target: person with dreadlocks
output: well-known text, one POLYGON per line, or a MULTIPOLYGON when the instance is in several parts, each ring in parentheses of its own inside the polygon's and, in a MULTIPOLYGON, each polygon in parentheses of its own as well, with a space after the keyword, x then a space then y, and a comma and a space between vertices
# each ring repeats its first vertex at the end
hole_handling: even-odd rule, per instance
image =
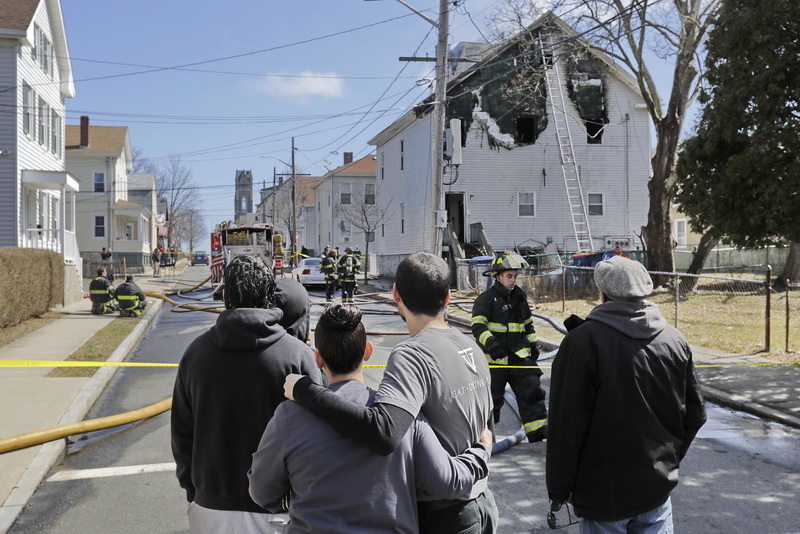
POLYGON ((275 281, 271 268, 258 257, 236 256, 224 270, 223 298, 226 309, 219 316, 214 326, 194 340, 187 348, 180 362, 175 383, 171 416, 171 442, 178 480, 187 495, 189 524, 191 533, 238 532, 282 532, 282 527, 273 526, 281 519, 267 513, 250 498, 247 473, 263 433, 277 406, 284 400, 283 381, 287 373, 309 374, 316 383, 322 383, 311 348, 279 325, 284 312, 275 305, 275 281))

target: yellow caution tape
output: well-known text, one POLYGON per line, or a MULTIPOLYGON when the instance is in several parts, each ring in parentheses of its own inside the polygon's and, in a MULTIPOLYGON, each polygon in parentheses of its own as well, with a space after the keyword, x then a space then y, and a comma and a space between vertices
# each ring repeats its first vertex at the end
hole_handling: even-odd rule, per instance
MULTIPOLYGON (((178 367, 178 363, 118 362, 61 361, 16 360, 0 360, 0 368, 36 368, 41 367, 46 368, 67 367, 178 367)), ((791 362, 740 363, 736 364, 696 364, 695 368, 709 368, 761 366, 794 365, 800 365, 800 360, 791 362)), ((551 369, 551 365, 529 366, 490 365, 489 368, 512 369, 524 369, 528 368, 551 369)), ((387 367, 382 364, 364 364, 363 368, 376 368, 387 367)))
POLYGON ((0 368, 7 367, 69 367, 103 367, 107 366, 116 367, 178 367, 177 363, 154 363, 132 362, 101 362, 79 361, 48 361, 26 360, 0 360, 0 368))

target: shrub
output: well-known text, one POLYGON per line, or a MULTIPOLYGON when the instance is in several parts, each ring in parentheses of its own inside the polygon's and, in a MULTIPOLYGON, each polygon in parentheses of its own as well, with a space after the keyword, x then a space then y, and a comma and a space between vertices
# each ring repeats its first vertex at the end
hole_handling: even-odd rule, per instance
POLYGON ((64 267, 62 257, 54 252, 45 250, 13 247, 0 248, 0 293, 3 303, 0 307, 0 328, 15 324, 32 317, 39 317, 57 305, 63 304, 64 292, 64 267))

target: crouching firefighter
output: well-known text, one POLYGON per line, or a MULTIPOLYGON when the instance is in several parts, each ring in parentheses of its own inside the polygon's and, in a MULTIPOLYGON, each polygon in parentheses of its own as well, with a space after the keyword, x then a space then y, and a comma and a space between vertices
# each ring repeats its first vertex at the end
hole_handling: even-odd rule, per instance
POLYGON ((146 306, 146 296, 136 283, 134 275, 127 275, 125 283, 121 284, 114 292, 114 296, 119 305, 120 317, 138 317, 146 306))
POLYGON ((101 267, 97 269, 97 276, 90 282, 89 289, 89 293, 92 304, 91 313, 100 315, 117 311, 117 308, 113 301, 114 295, 114 287, 111 281, 107 277, 105 268, 101 267))
POLYGON ((506 252, 495 258, 490 269, 482 274, 496 278, 494 284, 477 298, 473 307, 471 327, 474 336, 484 352, 490 366, 491 388, 494 405, 494 422, 499 422, 506 384, 509 384, 517 400, 520 416, 529 442, 539 442, 547 438, 547 412, 545 402, 545 392, 540 383, 540 378, 543 374, 536 361, 539 355, 538 340, 533 324, 531 311, 524 291, 515 284, 519 270, 528 267, 528 263, 517 253, 506 252))

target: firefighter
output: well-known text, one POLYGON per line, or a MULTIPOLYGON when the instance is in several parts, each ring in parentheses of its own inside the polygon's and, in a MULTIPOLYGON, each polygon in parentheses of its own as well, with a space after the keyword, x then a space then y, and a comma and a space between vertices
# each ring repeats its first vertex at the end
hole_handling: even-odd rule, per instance
POLYGON ((490 269, 482 274, 496 278, 494 284, 477 298, 473 307, 471 328, 490 365, 491 389, 494 405, 494 421, 499 422, 506 384, 510 385, 515 395, 519 408, 519 413, 529 442, 539 442, 547 438, 547 412, 545 402, 545 392, 539 383, 543 372, 535 365, 539 354, 537 336, 534 329, 531 312, 525 292, 515 284, 520 270, 529 266, 521 256, 513 252, 506 252, 495 258, 490 269))
POLYGON ((326 301, 331 302, 334 300, 334 296, 338 283, 338 268, 336 260, 336 252, 332 249, 328 249, 328 252, 322 262, 321 269, 325 279, 326 293, 326 301))
POLYGON ((89 289, 90 298, 92 303, 91 313, 100 315, 117 311, 117 308, 113 301, 114 295, 114 286, 107 276, 107 272, 105 268, 101 267, 97 269, 97 276, 90 282, 89 289))
POLYGON ((121 284, 114 292, 114 296, 119 305, 120 317, 138 317, 146 306, 146 298, 144 293, 135 282, 135 275, 127 275, 125 283, 121 284))
POLYGON ((360 260, 353 254, 353 250, 349 246, 345 248, 345 253, 338 261, 339 272, 342 288, 342 303, 354 303, 354 293, 356 281, 356 276, 360 271, 360 260))

